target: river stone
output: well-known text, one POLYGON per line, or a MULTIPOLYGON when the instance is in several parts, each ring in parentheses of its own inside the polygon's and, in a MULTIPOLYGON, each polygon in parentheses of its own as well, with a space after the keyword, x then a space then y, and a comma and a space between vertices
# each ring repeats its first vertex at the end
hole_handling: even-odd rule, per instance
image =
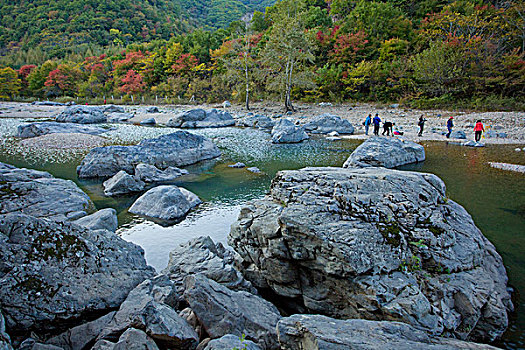
POLYGON ((239 336, 228 334, 216 339, 209 341, 204 349, 205 350, 228 350, 237 349, 242 350, 240 349, 247 350, 264 350, 255 343, 249 340, 241 340, 239 336))
POLYGON ((158 186, 149 190, 135 201, 129 210, 129 212, 147 217, 170 221, 179 219, 183 217, 188 213, 190 209, 203 202, 196 195, 185 189, 175 186, 163 185, 165 186, 158 186))
POLYGON ((238 121, 238 125, 241 126, 250 127, 254 128, 267 129, 271 130, 275 125, 275 123, 270 117, 263 115, 258 114, 253 116, 247 117, 238 121))
POLYGON ((296 126, 291 120, 287 119, 279 119, 271 131, 272 139, 272 143, 297 143, 309 138, 304 129, 304 127, 296 126))
POLYGON ((140 125, 154 125, 156 124, 156 120, 153 118, 149 118, 142 120, 140 123, 140 125))
POLYGON ((160 113, 159 109, 155 106, 152 106, 145 109, 146 113, 160 113))
POLYGON ((31 103, 31 105, 44 106, 66 106, 66 104, 58 102, 50 101, 35 101, 31 103))
POLYGON ((103 107, 103 112, 111 114, 112 113, 117 113, 121 114, 125 113, 125 109, 123 107, 114 105, 108 105, 103 107))
POLYGON ((146 280, 130 292, 128 296, 107 326, 98 336, 98 340, 116 341, 124 331, 130 328, 135 328, 143 330, 160 345, 168 348, 183 349, 194 349, 198 343, 198 335, 188 323, 175 310, 178 298, 173 284, 165 275, 160 275, 151 280, 146 280))
POLYGON ((81 105, 77 105, 68 107, 56 117, 56 122, 63 122, 84 124, 88 124, 103 123, 107 122, 107 118, 99 107, 85 106, 81 105))
POLYGON ((0 290, 0 301, 9 332, 19 333, 54 331, 90 314, 106 312, 119 306, 125 299, 129 291, 146 278, 150 277, 155 271, 145 263, 143 250, 138 246, 124 240, 115 234, 104 230, 88 230, 66 222, 54 222, 20 214, 0 215, 0 260, 2 264, 0 290))
POLYGON ((173 181, 183 175, 188 174, 188 171, 174 167, 169 167, 163 170, 159 169, 153 165, 141 163, 135 167, 135 178, 148 183, 159 182, 168 182, 173 181))
POLYGON ((210 237, 197 237, 181 245, 170 252, 168 265, 161 273, 168 275, 175 284, 179 293, 183 294, 184 278, 189 275, 203 274, 210 279, 223 285, 232 290, 243 290, 255 294, 256 290, 252 286, 234 267, 234 258, 233 253, 229 251, 220 243, 215 244, 210 237))
POLYGON ((46 172, 22 168, 17 168, 7 164, 0 163, 0 214, 13 213, 22 213, 38 217, 43 217, 55 220, 64 220, 76 218, 95 211, 95 206, 89 197, 72 181, 55 178, 46 172))
POLYGON ((281 317, 276 307, 260 297, 244 291, 233 291, 201 274, 186 276, 184 298, 198 318, 203 327, 211 338, 218 338, 228 334, 239 336, 245 334, 246 338, 255 342, 264 349, 280 349, 277 342, 276 325, 281 317))
POLYGON ((17 137, 26 138, 30 138, 48 134, 57 133, 81 133, 85 134, 98 135, 106 132, 110 130, 110 129, 92 126, 79 125, 74 123, 43 122, 36 122, 34 123, 18 125, 17 137))
POLYGON ((480 142, 476 142, 472 140, 470 140, 461 144, 462 146, 473 147, 485 147, 485 144, 480 142))
POLYGON ((367 166, 392 168, 407 164, 420 162, 425 160, 425 154, 424 147, 414 142, 397 138, 377 137, 371 137, 356 148, 345 162, 343 168, 356 167, 369 167, 367 166))
POLYGON ((168 127, 187 128, 214 128, 231 126, 235 125, 235 121, 230 113, 214 109, 207 111, 200 109, 194 109, 180 114, 174 118, 170 119, 167 124, 168 127))
POLYGON ((223 108, 227 108, 231 107, 231 103, 229 101, 225 100, 222 104, 223 108))
POLYGON ((125 122, 134 117, 134 115, 130 113, 111 113, 107 115, 107 121, 111 123, 120 123, 125 122))
POLYGON ((116 231, 118 226, 117 213, 115 209, 111 208, 105 208, 107 209, 102 209, 92 214, 73 221, 76 224, 84 227, 91 230, 97 230, 102 229, 114 232, 116 231))
POLYGON ((280 171, 272 182, 270 194, 265 199, 253 201, 242 208, 237 222, 233 224, 227 241, 241 257, 239 267, 244 276, 258 288, 270 288, 281 301, 289 300, 288 307, 299 313, 317 313, 339 318, 357 318, 401 321, 434 334, 474 340, 492 341, 503 333, 509 323, 507 314, 513 307, 506 287, 507 275, 501 259, 494 247, 482 234, 464 208, 447 198, 444 184, 436 175, 371 167, 367 168, 306 168, 298 171, 280 171))
POLYGON ((458 350, 467 349, 488 350, 497 348, 484 344, 478 344, 449 338, 431 337, 425 333, 409 325, 400 322, 372 321, 356 319, 346 320, 339 320, 320 315, 293 315, 279 321, 277 328, 281 349, 298 350, 306 349, 313 350, 329 349, 334 350, 361 349, 379 349, 402 350, 408 349, 419 350, 458 350))
POLYGON ((466 135, 464 131, 458 130, 459 131, 454 131, 450 134, 450 138, 455 139, 466 139, 466 135))
POLYGON ((113 196, 126 194, 135 192, 139 192, 143 190, 145 186, 144 182, 127 173, 126 171, 122 170, 116 174, 112 177, 103 183, 104 189, 104 194, 107 196, 113 196))
POLYGON ((162 169, 172 166, 178 167, 193 164, 203 160, 213 159, 222 155, 217 147, 212 141, 202 136, 193 134, 183 131, 176 131, 176 132, 156 138, 141 141, 137 146, 117 146, 99 147, 92 150, 83 160, 77 170, 79 178, 106 177, 112 176, 122 170, 132 174, 136 165, 142 163, 154 165, 158 168, 162 169))
POLYGON ((328 134, 334 131, 340 134, 354 134, 354 128, 348 120, 340 118, 339 116, 328 114, 323 114, 316 117, 304 125, 305 131, 316 134, 328 134))

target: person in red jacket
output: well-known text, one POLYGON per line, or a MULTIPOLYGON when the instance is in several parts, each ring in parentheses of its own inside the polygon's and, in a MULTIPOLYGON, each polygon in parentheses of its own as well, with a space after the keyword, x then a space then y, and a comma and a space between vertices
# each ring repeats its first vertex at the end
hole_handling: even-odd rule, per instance
POLYGON ((485 131, 484 128, 484 127, 481 121, 482 120, 477 120, 477 121, 474 128, 475 134, 475 141, 478 142, 481 140, 482 131, 483 132, 485 131))

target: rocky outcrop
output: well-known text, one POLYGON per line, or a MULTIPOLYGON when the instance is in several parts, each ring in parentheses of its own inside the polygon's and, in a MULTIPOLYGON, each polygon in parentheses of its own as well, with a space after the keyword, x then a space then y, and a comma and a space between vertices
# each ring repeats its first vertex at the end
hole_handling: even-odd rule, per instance
POLYGON ((84 227, 91 230, 101 230, 99 229, 107 230, 113 232, 117 230, 118 225, 117 214, 115 209, 111 208, 105 208, 107 209, 102 209, 92 214, 73 221, 76 224, 84 227))
POLYGON ((135 178, 147 183, 162 182, 168 182, 173 181, 183 175, 188 174, 188 170, 181 169, 174 167, 169 167, 163 170, 159 169, 153 165, 141 163, 135 167, 135 178))
POLYGON ((128 212, 152 218, 168 221, 175 221, 182 218, 194 207, 203 202, 195 195, 186 189, 175 186, 163 185, 165 186, 158 186, 149 190, 135 201, 128 212))
POLYGON ((168 127, 185 128, 214 128, 231 126, 235 125, 235 121, 230 113, 214 109, 207 111, 200 109, 195 109, 180 114, 174 118, 170 119, 167 124, 168 127))
POLYGON ((5 320, 0 310, 0 350, 12 350, 11 341, 9 336, 6 332, 5 325, 5 320))
POLYGON ((239 219, 232 227, 228 242, 243 259, 240 264, 244 276, 258 288, 270 288, 281 301, 288 299, 287 306, 298 312, 320 313, 338 318, 358 318, 401 321, 434 334, 474 340, 493 340, 504 332, 508 323, 507 312, 513 308, 506 288, 507 278, 502 260, 491 243, 482 235, 470 216, 461 206, 446 198, 445 184, 436 175, 376 168, 306 168, 301 170, 279 172, 273 181, 270 194, 266 199, 255 201, 241 209, 239 219))
POLYGON ((157 350, 159 349, 154 340, 141 330, 133 328, 130 328, 123 333, 119 338, 117 344, 106 340, 101 340, 96 343, 90 350, 157 350))
POLYGON ((255 294, 256 290, 252 286, 233 265, 234 263, 234 257, 232 252, 225 249, 221 243, 215 244, 210 237, 198 237, 187 242, 181 245, 170 252, 168 266, 161 272, 168 276, 175 283, 178 293, 182 294, 184 291, 184 278, 190 275, 203 274, 208 278, 217 282, 232 290, 243 290, 255 294))
POLYGON ((177 132, 152 139, 144 140, 135 146, 112 146, 95 148, 86 156, 77 170, 78 176, 82 178, 103 177, 108 177, 112 176, 122 170, 133 174, 135 166, 141 163, 154 165, 158 168, 162 169, 172 166, 178 167, 193 164, 203 160, 213 159, 220 156, 221 153, 211 140, 199 135, 195 135, 184 131, 177 131, 177 132))
POLYGON ((110 129, 98 127, 81 125, 70 123, 46 122, 38 122, 34 123, 24 124, 18 126, 17 137, 26 138, 38 137, 38 136, 55 133, 81 133, 86 134, 97 135, 101 134, 110 130, 110 129))
POLYGON ((62 122, 84 124, 88 124, 103 123, 107 122, 107 118, 99 107, 77 105, 68 107, 56 117, 56 122, 62 122))
POLYGON ((232 334, 228 334, 220 338, 209 341, 203 350, 230 350, 234 349, 253 350, 264 350, 255 343, 249 340, 244 339, 244 340, 240 337, 232 334))
POLYGON ((272 139, 272 143, 296 143, 301 142, 309 138, 305 131, 304 127, 296 126, 291 120, 287 119, 280 119, 275 125, 271 131, 272 139))
POLYGON ((37 333, 57 330, 85 316, 111 310, 119 306, 125 299, 130 290, 154 273, 153 269, 145 264, 143 249, 122 239, 115 234, 105 230, 91 231, 66 222, 54 222, 20 214, 0 215, 0 260, 2 264, 0 275, 0 301, 10 335, 28 333, 32 331, 37 333))
POLYGON ((461 350, 465 349, 478 350, 496 350, 497 348, 488 345, 472 343, 450 338, 431 337, 425 333, 409 325, 398 322, 372 321, 355 319, 347 320, 339 320, 319 315, 294 315, 283 319, 278 324, 279 341, 282 349, 297 350, 307 349, 311 350, 332 349, 336 350, 357 349, 380 349, 403 350, 407 349, 420 350, 461 350))
POLYGON ((107 196, 113 196, 126 194, 135 192, 139 192, 143 190, 145 186, 145 183, 131 175, 130 175, 125 171, 121 170, 116 174, 112 177, 103 183, 104 189, 104 194, 107 196))
POLYGON ((423 146, 414 142, 397 138, 379 137, 371 137, 356 148, 345 162, 343 168, 356 167, 369 167, 367 166, 392 168, 407 164, 420 162, 425 160, 425 152, 423 146))
POLYGON ((328 114, 324 114, 316 117, 304 125, 305 130, 310 133, 319 134, 328 134, 335 131, 339 134, 354 134, 354 128, 351 123, 347 120, 334 115, 328 114))
POLYGON ((242 291, 232 291, 218 283, 209 279, 202 274, 186 276, 184 298, 188 303, 202 325, 211 338, 218 338, 228 334, 239 336, 245 334, 247 339, 255 342, 264 349, 280 349, 277 341, 276 326, 281 317, 275 306, 258 296, 242 291))
POLYGON ((69 180, 58 179, 46 172, 22 168, 17 168, 8 164, 0 163, 0 214, 13 213, 22 213, 38 217, 48 218, 54 220, 72 220, 87 215, 95 210, 94 204, 87 195, 73 182, 69 180))
POLYGON ((108 114, 115 113, 125 113, 125 109, 123 107, 114 105, 106 105, 108 106, 104 106, 102 110, 103 110, 104 113, 110 113, 108 114))
POLYGON ((258 114, 256 115, 247 117, 238 121, 237 124, 239 126, 249 127, 256 128, 272 130, 275 125, 275 122, 269 117, 264 115, 260 115, 258 114))

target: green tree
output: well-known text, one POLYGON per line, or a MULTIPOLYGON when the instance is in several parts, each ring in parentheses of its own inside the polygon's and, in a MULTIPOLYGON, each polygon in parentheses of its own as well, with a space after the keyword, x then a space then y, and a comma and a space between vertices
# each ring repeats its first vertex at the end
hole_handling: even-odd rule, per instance
POLYGON ((20 91, 22 82, 18 77, 18 75, 16 71, 9 67, 0 69, 0 98, 7 98, 12 99, 14 95, 16 95, 20 91))
POLYGON ((43 65, 34 70, 28 75, 27 79, 29 84, 29 88, 35 96, 43 96, 44 91, 45 87, 45 83, 48 77, 49 73, 57 68, 58 64, 56 61, 46 61, 43 65))

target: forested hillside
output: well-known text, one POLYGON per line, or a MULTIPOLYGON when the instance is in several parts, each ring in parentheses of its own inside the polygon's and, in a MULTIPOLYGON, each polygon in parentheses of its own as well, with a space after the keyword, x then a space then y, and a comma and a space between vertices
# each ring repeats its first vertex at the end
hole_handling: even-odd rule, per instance
MULTIPOLYGON (((66 56, 42 62, 27 55, 8 60, 5 56, 0 71, 0 95, 4 98, 81 98, 94 101, 113 95, 126 101, 158 97, 174 101, 194 99, 199 103, 233 99, 248 104, 255 99, 281 99, 286 110, 293 110, 293 101, 395 101, 417 107, 471 107, 481 109, 525 109, 525 5, 524 1, 440 0, 413 1, 409 0, 360 1, 344 0, 282 0, 262 12, 256 11, 248 22, 234 21, 226 27, 214 30, 198 29, 186 34, 165 37, 163 22, 151 22, 151 31, 147 21, 142 21, 144 29, 131 35, 141 39, 127 45, 125 38, 129 27, 109 28, 110 36, 88 31, 86 35, 99 35, 113 44, 85 53, 66 56)), ((220 9, 212 11, 197 1, 191 0, 194 6, 185 8, 196 17, 211 18, 229 7, 216 2, 220 9)), ((131 22, 137 12, 117 18, 114 23, 131 22)), ((157 1, 157 7, 168 6, 157 1)), ((255 6, 247 1, 243 6, 255 6)), ((55 33, 59 37, 68 31, 55 33)), ((157 16, 169 16, 164 12, 157 16)))

